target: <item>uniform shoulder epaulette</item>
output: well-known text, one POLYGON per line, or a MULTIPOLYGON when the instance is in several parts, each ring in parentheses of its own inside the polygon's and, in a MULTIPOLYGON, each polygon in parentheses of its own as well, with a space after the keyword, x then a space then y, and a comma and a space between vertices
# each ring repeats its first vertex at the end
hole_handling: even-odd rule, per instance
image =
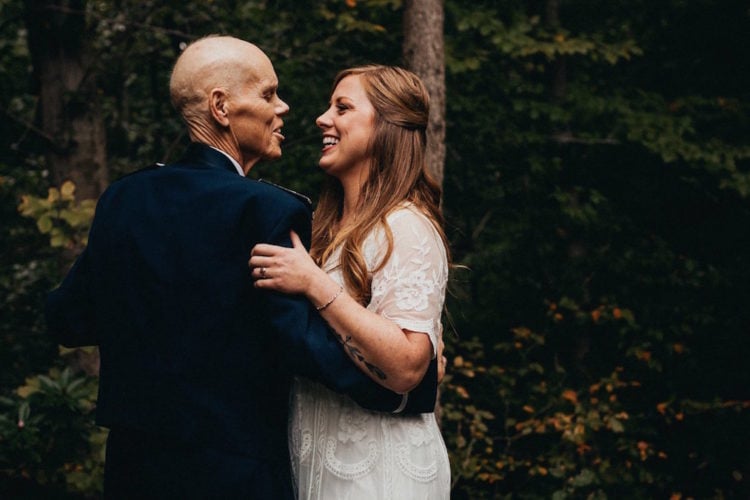
POLYGON ((290 189, 280 185, 267 181, 263 179, 259 179, 258 182, 277 188, 291 195, 307 204, 308 206, 312 206, 312 200, 308 197, 302 194, 290 189))
POLYGON ((115 180, 121 180, 142 172, 157 169, 165 166, 165 163, 154 162, 154 163, 122 175, 115 180))

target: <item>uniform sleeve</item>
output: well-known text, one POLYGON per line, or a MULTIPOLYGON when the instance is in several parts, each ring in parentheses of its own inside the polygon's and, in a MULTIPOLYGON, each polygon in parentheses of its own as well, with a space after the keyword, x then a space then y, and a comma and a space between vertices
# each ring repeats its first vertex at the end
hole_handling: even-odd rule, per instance
POLYGON ((100 340, 96 328, 91 283, 93 279, 92 258, 99 235, 101 226, 106 225, 102 221, 103 206, 107 202, 109 191, 105 191, 99 199, 89 235, 87 246, 78 257, 59 287, 48 294, 45 304, 45 319, 48 331, 58 343, 68 347, 77 347, 91 345, 98 345, 100 340))
POLYGON ((60 286, 48 295, 45 306, 45 317, 48 330, 57 342, 68 347, 76 347, 88 345, 97 345, 99 342, 94 325, 92 306, 89 283, 90 277, 89 252, 85 249, 75 263, 60 286))
POLYGON ((428 335, 432 344, 434 359, 437 352, 438 341, 442 332, 441 321, 448 275, 447 259, 443 242, 430 222, 426 217, 409 209, 402 209, 392 215, 388 221, 393 237, 393 250, 386 265, 372 275, 372 296, 370 309, 398 324, 401 328, 428 335))

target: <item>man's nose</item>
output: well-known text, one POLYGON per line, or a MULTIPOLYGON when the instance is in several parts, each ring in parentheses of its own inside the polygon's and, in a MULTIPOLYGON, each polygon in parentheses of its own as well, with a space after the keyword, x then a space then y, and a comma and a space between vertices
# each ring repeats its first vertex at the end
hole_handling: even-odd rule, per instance
POLYGON ((289 112, 290 108, 288 104, 284 101, 282 99, 278 98, 278 102, 276 108, 276 114, 282 116, 280 115, 285 115, 289 112))

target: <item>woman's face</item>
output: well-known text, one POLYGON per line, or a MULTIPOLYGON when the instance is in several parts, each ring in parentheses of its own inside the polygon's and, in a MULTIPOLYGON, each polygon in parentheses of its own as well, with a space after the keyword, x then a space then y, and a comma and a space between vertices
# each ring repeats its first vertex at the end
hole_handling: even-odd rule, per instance
POLYGON ((374 124, 375 110, 366 95, 359 75, 349 75, 340 81, 332 94, 329 108, 315 122, 323 132, 323 146, 319 166, 330 175, 336 177, 344 183, 349 179, 357 180, 357 186, 366 180, 371 154, 369 147, 369 142, 374 132, 374 124))

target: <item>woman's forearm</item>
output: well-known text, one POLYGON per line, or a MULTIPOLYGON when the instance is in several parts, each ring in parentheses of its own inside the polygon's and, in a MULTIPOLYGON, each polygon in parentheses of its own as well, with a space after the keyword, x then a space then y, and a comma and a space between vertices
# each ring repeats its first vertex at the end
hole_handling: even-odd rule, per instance
POLYGON ((339 337, 349 357, 376 382, 396 392, 405 393, 418 385, 425 373, 432 355, 432 346, 428 335, 421 333, 402 330, 396 323, 368 310, 343 291, 337 283, 321 270, 310 279, 305 294, 316 307, 321 308, 320 313, 339 337))

